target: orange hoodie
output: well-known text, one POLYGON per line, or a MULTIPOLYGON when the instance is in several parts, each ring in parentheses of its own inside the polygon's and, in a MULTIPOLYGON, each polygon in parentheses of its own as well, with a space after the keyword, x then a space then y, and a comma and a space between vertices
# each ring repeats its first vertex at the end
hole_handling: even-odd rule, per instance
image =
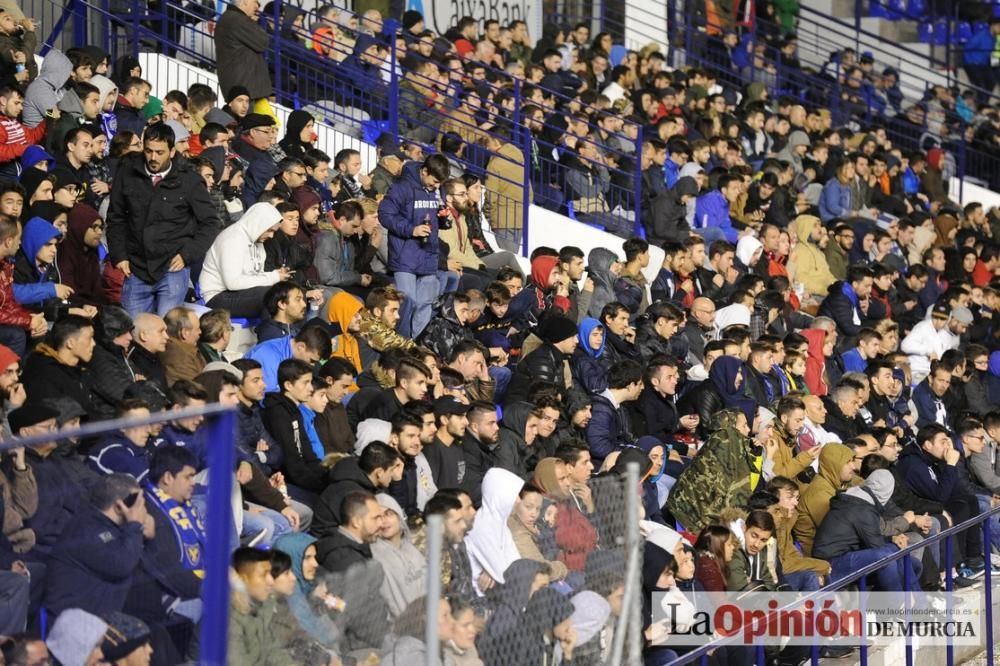
POLYGON ((357 372, 361 372, 363 368, 358 340, 349 330, 351 322, 363 307, 362 303, 355 297, 349 293, 341 291, 334 295, 328 306, 328 319, 339 324, 342 332, 336 339, 335 349, 332 356, 344 358, 353 364, 357 372))

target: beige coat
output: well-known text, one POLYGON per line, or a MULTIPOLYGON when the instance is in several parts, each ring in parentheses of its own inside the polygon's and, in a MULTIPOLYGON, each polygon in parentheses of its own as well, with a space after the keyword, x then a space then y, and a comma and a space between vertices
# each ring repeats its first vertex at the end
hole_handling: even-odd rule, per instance
POLYGON ((23 553, 32 549, 35 544, 35 535, 33 530, 24 526, 24 521, 34 515, 38 507, 38 497, 36 481, 31 468, 27 467, 24 471, 18 471, 12 468, 10 474, 0 472, 0 489, 6 509, 3 515, 3 533, 10 541, 15 552, 23 553))
MULTIPOLYGON (((492 226, 495 230, 512 229, 521 231, 523 224, 525 166, 523 152, 515 144, 507 143, 501 147, 498 154, 492 157, 487 166, 487 176, 484 183, 486 198, 493 212, 492 226)), ((529 186, 529 202, 532 194, 529 186)))
POLYGON ((792 281, 801 283, 808 293, 822 299, 826 294, 830 285, 836 281, 830 269, 823 251, 808 239, 817 217, 809 215, 801 215, 791 223, 798 240, 791 253, 788 264, 789 277, 792 281))
POLYGON ((537 530, 526 526, 512 513, 508 519, 507 524, 512 534, 514 542, 521 557, 543 563, 548 566, 551 579, 563 580, 568 573, 568 568, 563 562, 546 560, 540 551, 536 542, 537 530))

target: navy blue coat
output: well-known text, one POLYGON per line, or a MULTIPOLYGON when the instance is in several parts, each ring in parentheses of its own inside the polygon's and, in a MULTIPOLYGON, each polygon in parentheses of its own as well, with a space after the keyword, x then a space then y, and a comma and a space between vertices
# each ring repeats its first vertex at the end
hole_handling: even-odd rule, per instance
POLYGON ((903 450, 896 465, 899 475, 916 495, 922 498, 945 504, 960 490, 959 477, 955 466, 947 464, 943 461, 933 459, 925 452, 914 444, 909 444, 903 450))
POLYGON ((123 609, 134 573, 140 563, 143 552, 142 526, 138 523, 129 523, 119 526, 92 506, 87 506, 69 526, 54 549, 48 563, 44 606, 56 616, 67 608, 80 608, 96 615, 102 615, 123 609))
POLYGON ((592 418, 586 429, 587 439, 595 469, 599 468, 610 453, 634 442, 627 415, 624 409, 616 409, 605 396, 599 394, 592 397, 592 418))
POLYGON ((401 178, 390 188, 379 207, 379 220, 388 232, 388 267, 391 272, 413 273, 420 276, 435 275, 438 269, 438 224, 437 213, 440 200, 436 191, 427 191, 420 182, 419 174, 420 164, 412 163, 405 168, 401 178), (431 224, 431 235, 425 239, 413 238, 414 228, 425 223, 431 224))

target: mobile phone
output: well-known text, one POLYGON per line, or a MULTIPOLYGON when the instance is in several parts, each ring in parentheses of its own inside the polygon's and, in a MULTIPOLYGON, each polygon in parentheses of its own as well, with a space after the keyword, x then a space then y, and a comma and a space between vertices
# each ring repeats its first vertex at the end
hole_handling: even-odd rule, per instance
POLYGON ((139 497, 140 492, 136 491, 129 495, 123 500, 126 506, 130 508, 134 506, 139 497))

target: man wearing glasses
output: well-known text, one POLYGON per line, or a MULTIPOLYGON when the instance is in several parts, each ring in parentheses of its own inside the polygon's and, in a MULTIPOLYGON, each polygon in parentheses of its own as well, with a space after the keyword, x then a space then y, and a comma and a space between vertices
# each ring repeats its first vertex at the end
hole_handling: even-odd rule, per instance
POLYGON ((272 191, 290 201, 292 200, 292 193, 299 188, 306 184, 307 174, 305 164, 299 159, 292 157, 286 157, 277 164, 278 174, 275 178, 275 182, 272 191))
MULTIPOLYGON (((266 115, 249 112, 240 125, 239 135, 233 142, 232 150, 248 163, 245 175, 245 181, 241 198, 245 209, 249 209, 266 189, 277 171, 274 161, 268 151, 274 145, 276 125, 274 119, 266 115)), ((304 165, 300 170, 304 171, 304 165)))

